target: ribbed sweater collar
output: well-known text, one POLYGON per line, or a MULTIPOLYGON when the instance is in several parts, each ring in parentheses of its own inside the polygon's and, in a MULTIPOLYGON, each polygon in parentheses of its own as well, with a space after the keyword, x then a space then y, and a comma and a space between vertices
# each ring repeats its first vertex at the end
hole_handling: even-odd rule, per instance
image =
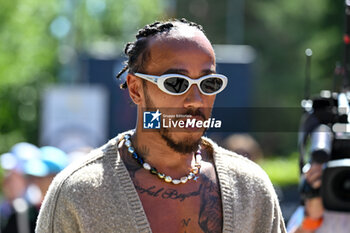
MULTIPOLYGON (((139 232, 152 232, 146 215, 140 199, 130 176, 124 163, 121 158, 118 148, 118 142, 122 139, 125 134, 133 134, 135 130, 131 130, 120 134, 115 138, 113 153, 108 153, 111 164, 114 164, 115 170, 127 197, 130 208, 134 215, 136 227, 139 232)), ((228 174, 229 172, 224 160, 220 152, 221 148, 218 145, 208 138, 202 136, 202 140, 208 145, 212 147, 213 151, 213 156, 215 168, 217 173, 220 186, 221 196, 222 200, 223 220, 223 232, 233 232, 233 227, 232 225, 233 221, 233 213, 232 204, 235 200, 233 195, 232 188, 228 174)))

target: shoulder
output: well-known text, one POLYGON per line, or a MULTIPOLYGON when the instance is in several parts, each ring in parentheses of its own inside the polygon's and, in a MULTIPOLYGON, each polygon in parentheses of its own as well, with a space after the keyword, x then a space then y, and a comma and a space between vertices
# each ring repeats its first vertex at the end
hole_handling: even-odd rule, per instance
POLYGON ((99 177, 101 177, 106 168, 108 157, 112 155, 117 156, 116 149, 117 138, 111 140, 107 143, 101 147, 92 151, 81 161, 77 161, 70 165, 55 177, 53 184, 55 186, 70 185, 82 183, 91 183, 91 185, 94 185, 94 182, 97 182, 99 177))
POLYGON ((102 185, 106 185, 105 177, 113 177, 113 173, 115 173, 113 163, 117 163, 119 156, 117 150, 117 146, 120 136, 119 134, 118 136, 112 139, 104 145, 90 152, 83 160, 75 162, 71 164, 56 176, 50 186, 47 196, 51 196, 55 201, 59 196, 67 199, 77 197, 79 197, 79 194, 88 193, 98 189, 102 185))
POLYGON ((74 162, 57 175, 52 182, 42 204, 38 218, 37 228, 38 232, 51 232, 55 224, 71 232, 75 232, 78 220, 74 220, 79 215, 78 212, 84 210, 86 213, 92 211, 91 208, 95 208, 97 203, 103 202, 109 190, 113 185, 115 175, 109 175, 115 173, 114 167, 111 161, 118 161, 117 144, 120 137, 119 136, 111 140, 103 146, 94 150, 81 161, 74 162), (102 196, 99 200, 98 196, 102 196))
POLYGON ((271 182, 264 170, 257 164, 241 155, 225 149, 219 146, 211 140, 207 138, 203 138, 204 141, 212 151, 222 194, 224 206, 228 207, 235 210, 234 214, 230 213, 226 213, 226 218, 238 223, 233 225, 234 231, 241 232, 285 232, 283 220, 279 205, 278 198, 271 182))
POLYGON ((249 184, 253 184, 252 189, 263 189, 269 192, 274 193, 274 189, 268 176, 266 173, 259 165, 245 157, 236 153, 223 148, 219 146, 214 142, 211 139, 203 137, 203 139, 211 148, 212 146, 213 154, 218 174, 223 173, 230 179, 237 184, 247 187, 249 184))

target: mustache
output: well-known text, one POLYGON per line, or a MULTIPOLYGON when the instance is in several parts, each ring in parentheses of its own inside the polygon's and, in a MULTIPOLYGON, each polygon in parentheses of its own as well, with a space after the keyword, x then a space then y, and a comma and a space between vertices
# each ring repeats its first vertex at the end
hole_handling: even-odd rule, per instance
POLYGON ((182 115, 191 115, 193 117, 200 117, 204 120, 208 119, 207 118, 203 112, 204 111, 202 111, 199 109, 188 109, 188 110, 181 114, 182 115))

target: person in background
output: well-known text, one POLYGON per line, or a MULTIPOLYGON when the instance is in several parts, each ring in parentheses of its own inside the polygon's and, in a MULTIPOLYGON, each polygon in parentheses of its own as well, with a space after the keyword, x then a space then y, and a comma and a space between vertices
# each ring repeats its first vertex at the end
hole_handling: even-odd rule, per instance
MULTIPOLYGON (((317 196, 304 200, 304 206, 300 206, 294 213, 290 219, 288 223, 287 228, 288 233, 350 233, 350 213, 342 212, 338 212, 325 210, 323 206, 322 199, 320 196, 317 196)), ((311 163, 304 173, 305 178, 307 182, 311 185, 313 189, 319 189, 322 184, 322 179, 323 165, 318 163, 311 163)))
POLYGON ((1 206, 1 233, 31 233, 35 231, 37 216, 44 196, 51 182, 55 175, 68 165, 68 158, 66 154, 57 148, 48 146, 40 148, 28 143, 21 143, 16 145, 12 148, 10 153, 3 154, 1 157, 1 163, 6 173, 3 185, 5 199, 1 206))
POLYGON ((1 166, 4 171, 4 176, 2 186, 4 196, 0 206, 0 220, 1 232, 5 233, 8 232, 28 232, 28 219, 25 214, 21 214, 27 209, 26 190, 27 192, 28 183, 24 173, 23 166, 26 161, 39 156, 41 151, 34 145, 26 142, 22 142, 14 145, 8 153, 1 155, 1 166), (24 223, 17 226, 16 221, 24 223))
POLYGON ((145 232, 163 233, 204 232, 275 233, 286 232, 276 193, 266 173, 255 163, 237 154, 222 148, 208 138, 203 136, 205 129, 197 125, 181 130, 177 128, 144 129, 144 113, 148 114, 149 125, 156 126, 157 118, 160 125, 160 115, 181 114, 186 119, 202 122, 209 119, 216 95, 223 91, 227 83, 227 77, 216 73, 215 53, 201 26, 183 19, 152 23, 139 30, 134 41, 126 45, 125 52, 129 59, 119 76, 128 70, 127 78, 122 87, 127 88, 130 96, 137 107, 136 129, 121 133, 100 148, 95 150, 85 159, 66 169, 56 176, 45 198, 38 218, 37 233, 82 232, 87 233, 104 232, 145 232))
POLYGON ((232 134, 223 140, 223 147, 224 147, 239 154, 244 156, 255 162, 263 158, 263 153, 259 144, 258 143, 251 135, 247 134, 232 134))
POLYGON ((40 148, 40 153, 41 151, 40 157, 29 160, 24 164, 24 172, 26 176, 29 183, 37 186, 40 192, 39 198, 35 198, 32 200, 36 200, 36 205, 41 205, 44 197, 54 177, 69 164, 69 159, 66 153, 59 149, 55 147, 49 146, 45 146, 40 148))

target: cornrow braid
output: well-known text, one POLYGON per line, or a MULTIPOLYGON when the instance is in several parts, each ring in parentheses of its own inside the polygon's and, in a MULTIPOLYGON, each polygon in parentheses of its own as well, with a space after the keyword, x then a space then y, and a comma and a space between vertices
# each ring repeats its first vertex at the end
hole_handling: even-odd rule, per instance
MULTIPOLYGON (((132 73, 138 72, 144 68, 143 66, 146 62, 149 55, 147 48, 147 43, 149 38, 155 35, 170 31, 171 29, 175 27, 174 23, 178 22, 189 26, 194 27, 203 32, 204 32, 202 26, 195 23, 182 18, 181 20, 177 19, 164 22, 160 22, 158 21, 151 24, 145 26, 144 28, 140 29, 136 35, 136 41, 127 43, 125 47, 124 52, 128 59, 125 63, 125 65, 121 71, 117 74, 116 78, 119 79, 122 75, 124 73, 128 71, 132 73)), ((127 85, 126 81, 120 85, 120 89, 126 89, 127 85)))

